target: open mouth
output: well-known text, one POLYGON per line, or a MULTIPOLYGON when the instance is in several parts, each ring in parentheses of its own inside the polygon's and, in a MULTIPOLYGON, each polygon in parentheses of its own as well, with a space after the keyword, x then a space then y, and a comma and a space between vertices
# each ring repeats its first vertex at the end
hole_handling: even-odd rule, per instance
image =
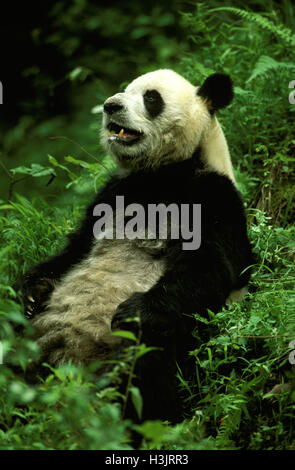
POLYGON ((143 135, 143 134, 138 131, 121 126, 112 122, 110 123, 109 123, 107 127, 108 131, 108 140, 112 142, 113 141, 124 144, 129 145, 130 145, 137 142, 143 135))

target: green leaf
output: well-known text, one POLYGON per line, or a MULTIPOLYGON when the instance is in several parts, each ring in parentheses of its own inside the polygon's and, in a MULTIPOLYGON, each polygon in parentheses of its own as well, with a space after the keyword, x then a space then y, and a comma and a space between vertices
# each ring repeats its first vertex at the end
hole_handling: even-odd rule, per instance
POLYGON ((78 77, 82 72, 83 70, 81 66, 79 66, 77 67, 70 72, 69 75, 70 80, 74 81, 74 80, 78 78, 78 77))
POLYGON ((137 342, 137 338, 136 337, 132 332, 124 330, 121 330, 117 331, 111 332, 112 336, 116 336, 132 340, 133 341, 137 342))
POLYGON ((136 353, 136 360, 138 359, 142 356, 146 354, 151 351, 155 350, 159 350, 162 348, 152 347, 148 347, 144 344, 141 344, 138 348, 137 352, 136 353))
POLYGON ((81 160, 76 159, 71 156, 67 156, 63 158, 68 162, 72 163, 72 164, 80 166, 84 168, 89 168, 89 164, 88 163, 81 160))
POLYGON ((75 180, 78 178, 76 174, 72 172, 65 166, 59 163, 53 156, 49 155, 48 156, 49 162, 54 166, 59 168, 67 172, 71 180, 75 180))
POLYGON ((49 167, 45 167, 39 164, 32 163, 31 167, 22 166, 9 170, 14 174, 25 174, 29 175, 33 177, 39 177, 49 175, 56 175, 55 171, 53 168, 49 167))
POLYGON ((10 170, 11 173, 15 174, 19 173, 20 174, 30 174, 31 170, 30 168, 24 166, 21 166, 11 169, 10 170))
POLYGON ((132 402, 139 418, 140 420, 142 416, 143 401, 141 393, 138 387, 130 387, 129 391, 130 391, 132 402))
POLYGON ((50 167, 44 167, 38 164, 32 164, 32 171, 31 175, 34 177, 37 177, 49 175, 56 175, 56 173, 54 169, 50 167))
POLYGON ((136 427, 136 430, 142 434, 147 440, 151 441, 151 447, 155 447, 162 442, 163 438, 167 433, 168 429, 162 422, 158 421, 146 421, 141 425, 136 427))

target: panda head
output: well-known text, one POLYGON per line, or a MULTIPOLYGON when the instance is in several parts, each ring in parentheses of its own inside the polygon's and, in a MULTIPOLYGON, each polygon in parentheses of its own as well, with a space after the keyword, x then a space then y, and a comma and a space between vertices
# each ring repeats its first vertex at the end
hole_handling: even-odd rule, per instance
POLYGON ((118 93, 106 100, 104 104, 103 122, 100 141, 121 167, 133 170, 147 168, 155 168, 167 163, 190 158, 199 145, 203 135, 211 127, 215 111, 228 105, 233 97, 233 91, 231 79, 227 75, 221 74, 214 74, 208 77, 200 87, 196 87, 172 70, 162 69, 140 76, 127 86, 123 93, 118 93))

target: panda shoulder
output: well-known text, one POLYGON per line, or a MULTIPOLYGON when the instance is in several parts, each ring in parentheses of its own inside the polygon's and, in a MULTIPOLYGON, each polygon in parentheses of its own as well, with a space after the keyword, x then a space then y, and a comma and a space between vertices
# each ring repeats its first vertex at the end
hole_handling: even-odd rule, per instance
POLYGON ((244 206, 241 194, 229 177, 214 171, 208 170, 202 170, 196 172, 194 176, 194 186, 198 195, 201 200, 211 203, 215 206, 221 206, 233 209, 244 210, 244 206))

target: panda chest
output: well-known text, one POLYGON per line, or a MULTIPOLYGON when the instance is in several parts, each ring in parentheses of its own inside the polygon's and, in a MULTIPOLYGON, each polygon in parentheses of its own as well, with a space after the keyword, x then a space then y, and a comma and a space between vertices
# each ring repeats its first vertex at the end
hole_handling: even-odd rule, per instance
POLYGON ((59 320, 67 321, 76 323, 90 316, 103 319, 109 324, 118 306, 135 292, 144 292, 150 289, 158 280, 164 272, 165 265, 164 258, 160 254, 165 244, 165 240, 148 240, 142 239, 130 240, 126 239, 120 240, 113 240, 103 239, 95 241, 89 256, 69 271, 56 287, 51 296, 46 311, 54 316, 58 315, 59 320))

